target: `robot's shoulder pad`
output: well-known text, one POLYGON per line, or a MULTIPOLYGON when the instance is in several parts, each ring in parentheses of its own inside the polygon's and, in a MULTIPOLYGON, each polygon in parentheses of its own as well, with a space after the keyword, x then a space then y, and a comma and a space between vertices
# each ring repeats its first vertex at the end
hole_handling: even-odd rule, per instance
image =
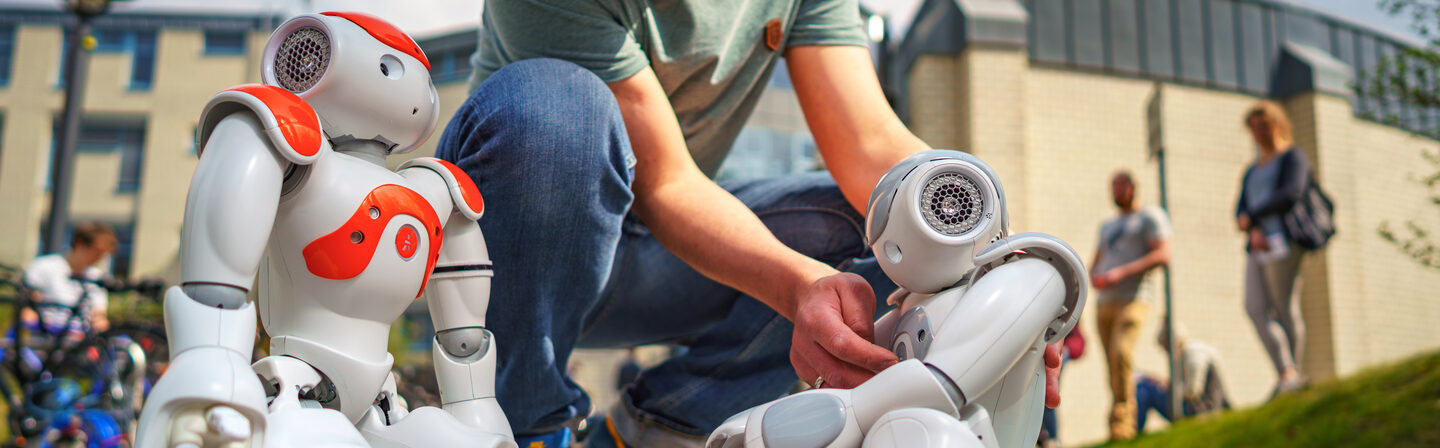
POLYGON ((474 181, 462 170, 450 162, 435 158, 427 157, 422 157, 409 160, 401 165, 400 170, 415 168, 429 169, 442 177, 448 187, 452 199, 456 205, 457 210, 469 219, 478 219, 482 216, 484 209, 484 201, 474 181))
POLYGON ((311 106, 293 93, 279 87, 256 84, 245 84, 222 91, 210 100, 202 111, 197 139, 197 152, 203 150, 211 132, 221 119, 237 111, 249 111, 258 117, 268 137, 284 158, 295 164, 308 165, 314 162, 326 146, 318 116, 311 106))

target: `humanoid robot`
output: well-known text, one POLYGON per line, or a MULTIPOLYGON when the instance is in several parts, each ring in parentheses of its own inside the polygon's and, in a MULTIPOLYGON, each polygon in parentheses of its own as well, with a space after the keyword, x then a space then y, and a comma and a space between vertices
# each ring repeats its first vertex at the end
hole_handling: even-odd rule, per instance
POLYGON ((295 17, 280 25, 263 52, 263 85, 242 85, 217 94, 203 109, 197 138, 201 154, 187 197, 181 249, 182 283, 166 292, 164 308, 172 362, 145 404, 137 439, 140 447, 515 447, 509 425, 494 397, 495 346, 484 322, 492 270, 477 221, 485 205, 473 181, 454 165, 432 158, 412 159, 393 172, 386 167, 385 156, 410 151, 426 140, 437 122, 437 99, 425 55, 411 38, 386 21, 361 13, 330 12, 295 17), (412 301, 425 294, 437 331, 433 354, 443 406, 407 410, 390 372, 394 358, 386 351, 389 326, 412 301), (270 355, 251 365, 257 314, 271 338, 270 355), (258 272, 258 300, 246 299, 258 272))
POLYGON ((886 173, 870 196, 866 236, 884 272, 902 288, 888 299, 898 307, 876 320, 875 343, 892 349, 901 361, 853 389, 813 389, 758 406, 728 419, 708 438, 708 448, 931 447, 1033 447, 1039 432, 1045 389, 1043 354, 1045 344, 1061 341, 1075 325, 1085 302, 1085 268, 1070 246, 1053 237, 1032 232, 1010 236, 1004 194, 995 172, 977 158, 957 151, 935 150, 913 155, 886 173))

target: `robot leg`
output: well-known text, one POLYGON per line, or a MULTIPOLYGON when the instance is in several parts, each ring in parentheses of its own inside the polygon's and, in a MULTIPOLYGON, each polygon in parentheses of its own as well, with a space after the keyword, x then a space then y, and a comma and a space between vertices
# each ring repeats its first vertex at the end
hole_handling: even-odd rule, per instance
POLYGON ((444 409, 427 406, 405 412, 403 401, 398 395, 393 377, 387 381, 377 402, 360 422, 360 430, 373 447, 448 446, 470 446, 486 448, 516 448, 509 426, 494 397, 493 380, 495 357, 490 333, 482 328, 471 327, 441 331, 437 336, 434 353, 436 372, 444 409))
POLYGON ((256 314, 251 303, 236 309, 221 309, 195 301, 179 287, 172 287, 166 294, 164 312, 171 343, 172 361, 164 376, 154 386, 143 408, 136 440, 138 447, 224 447, 263 439, 266 431, 266 408, 264 391, 248 362, 256 324, 256 314))
POLYGON ((323 381, 321 375, 310 365, 296 358, 285 356, 269 356, 255 363, 254 371, 273 391, 268 410, 269 433, 263 448, 307 448, 324 447, 347 448, 366 448, 371 447, 345 416, 337 410, 323 408, 311 398, 323 381))

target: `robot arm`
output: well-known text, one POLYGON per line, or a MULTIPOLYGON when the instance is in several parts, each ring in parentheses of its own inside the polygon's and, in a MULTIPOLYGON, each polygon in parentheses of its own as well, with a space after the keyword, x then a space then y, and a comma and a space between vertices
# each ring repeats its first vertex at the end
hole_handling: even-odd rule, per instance
POLYGON ((264 435, 265 391, 249 366, 258 315, 245 297, 257 271, 272 228, 285 175, 293 165, 314 160, 322 147, 317 116, 305 106, 298 117, 285 115, 305 104, 291 94, 287 97, 263 86, 243 86, 218 94, 207 106, 201 118, 201 157, 188 193, 181 246, 182 284, 166 292, 164 314, 172 362, 146 401, 137 438, 138 446, 183 446, 203 441, 236 440, 264 435), (299 153, 308 148, 309 157, 299 153))
POLYGON ((937 323, 931 331, 934 339, 923 359, 954 382, 965 401, 962 405, 977 405, 989 410, 994 433, 1001 446, 1024 446, 1033 444, 1038 433, 1045 392, 1043 354, 1045 343, 1060 341, 1072 329, 1085 302, 1084 271, 1079 257, 1062 242, 1047 235, 1026 233, 999 240, 976 256, 976 274, 964 294, 952 298, 944 293, 926 305, 937 310, 946 309, 939 301, 954 300, 949 309, 930 316, 937 323))
POLYGON ((402 173, 427 192, 446 192, 444 203, 453 207, 443 228, 444 242, 425 293, 436 332, 433 356, 443 408, 465 424, 493 433, 511 437, 510 426, 496 399, 494 390, 496 351, 492 333, 484 327, 492 275, 491 262, 482 233, 476 222, 483 214, 483 200, 473 182, 463 171, 448 162, 431 158, 416 158, 402 165, 402 173))

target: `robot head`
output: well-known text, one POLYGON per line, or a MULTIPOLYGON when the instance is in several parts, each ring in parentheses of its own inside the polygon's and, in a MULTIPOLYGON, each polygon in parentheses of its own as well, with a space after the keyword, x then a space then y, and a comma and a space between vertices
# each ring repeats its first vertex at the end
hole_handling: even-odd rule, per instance
POLYGON ((388 22, 368 14, 349 12, 327 12, 297 16, 283 23, 267 42, 262 59, 263 82, 289 90, 302 98, 316 110, 327 138, 338 145, 350 140, 374 140, 385 144, 392 154, 408 152, 423 143, 434 129, 438 116, 438 98, 429 73, 429 62, 420 48, 410 37, 388 22))
POLYGON ((913 155, 889 170, 881 179, 872 193, 867 214, 867 240, 885 273, 901 287, 916 293, 934 293, 959 283, 974 266, 974 255, 1008 233, 1008 215, 1000 182, 988 165, 971 155, 953 150, 932 150, 913 155))

